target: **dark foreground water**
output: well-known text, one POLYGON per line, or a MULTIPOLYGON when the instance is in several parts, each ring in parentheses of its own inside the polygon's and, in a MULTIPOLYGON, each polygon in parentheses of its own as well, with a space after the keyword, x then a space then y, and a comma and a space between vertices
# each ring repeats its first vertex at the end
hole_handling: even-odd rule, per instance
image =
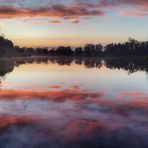
POLYGON ((141 59, 108 59, 102 60, 93 58, 89 59, 55 58, 54 57, 49 59, 45 58, 8 58, 10 59, 4 58, 0 60, 0 143, 0 148, 148 148, 148 66, 148 61, 141 59))

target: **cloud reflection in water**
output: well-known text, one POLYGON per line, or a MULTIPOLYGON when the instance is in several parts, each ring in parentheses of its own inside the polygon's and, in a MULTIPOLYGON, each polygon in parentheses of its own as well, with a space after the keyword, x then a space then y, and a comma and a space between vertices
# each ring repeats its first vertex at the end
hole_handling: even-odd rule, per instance
POLYGON ((50 87, 56 89, 50 89, 45 91, 7 90, 0 90, 0 147, 3 148, 7 147, 10 148, 15 148, 19 147, 23 148, 27 147, 31 148, 38 147, 54 147, 58 148, 63 147, 103 147, 132 147, 137 148, 141 147, 144 148, 148 147, 147 136, 148 138, 148 94, 141 92, 124 92, 120 94, 116 94, 113 98, 106 98, 106 92, 95 92, 87 90, 82 90, 78 84, 66 89, 59 87, 50 87))

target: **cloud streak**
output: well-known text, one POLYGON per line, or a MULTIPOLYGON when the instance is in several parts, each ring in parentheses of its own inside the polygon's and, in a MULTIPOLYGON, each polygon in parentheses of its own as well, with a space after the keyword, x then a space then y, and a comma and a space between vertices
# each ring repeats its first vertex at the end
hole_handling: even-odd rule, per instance
POLYGON ((60 20, 48 20, 47 23, 52 23, 56 24, 61 23, 61 20, 68 20, 72 22, 73 23, 79 23, 81 19, 102 17, 106 16, 110 11, 115 10, 119 15, 124 16, 134 16, 141 17, 148 16, 148 1, 144 0, 138 1, 140 0, 133 0, 129 2, 130 1, 124 0, 95 0, 88 2, 90 1, 84 0, 77 0, 53 1, 49 0, 43 1, 37 0, 36 2, 32 1, 24 0, 26 1, 22 2, 19 0, 8 0, 4 1, 0 1, 0 19, 4 19, 21 18, 25 19, 28 18, 32 19, 33 18, 45 18, 47 19, 56 18, 60 20))
MULTIPOLYGON (((23 100, 52 100, 57 102, 61 102, 67 100, 79 100, 89 98, 98 98, 102 96, 103 96, 103 92, 95 92, 83 91, 78 88, 74 86, 73 86, 69 88, 64 90, 58 90, 40 91, 25 91, 9 90, 5 90, 0 92, 0 101, 2 100, 9 101, 13 101, 22 99, 23 100)), ((52 86, 52 88, 59 88, 59 86, 52 86)))
MULTIPOLYGON (((78 23, 80 18, 100 16, 104 16, 105 14, 104 12, 100 10, 96 10, 92 9, 82 8, 78 6, 68 6, 60 4, 56 4, 48 7, 30 8, 25 8, 11 7, 9 6, 5 7, 0 7, 0 18, 3 19, 21 18, 48 18, 46 19, 56 18, 60 19, 69 20, 73 23, 78 23)), ((51 21, 51 23, 59 23, 59 20, 55 21, 51 21)))

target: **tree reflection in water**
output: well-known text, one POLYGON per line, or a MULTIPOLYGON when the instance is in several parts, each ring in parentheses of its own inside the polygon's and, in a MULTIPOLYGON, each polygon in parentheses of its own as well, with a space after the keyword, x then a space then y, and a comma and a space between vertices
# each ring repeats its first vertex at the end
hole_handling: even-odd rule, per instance
POLYGON ((86 58, 62 57, 48 57, 50 58, 43 57, 45 58, 38 57, 34 57, 30 58, 20 58, 0 59, 0 76, 4 76, 4 75, 13 71, 15 66, 16 67, 17 67, 23 64, 29 64, 36 63, 38 64, 43 63, 48 64, 49 62, 58 64, 59 65, 69 65, 69 66, 73 63, 77 64, 78 65, 83 65, 87 68, 100 68, 103 66, 105 66, 110 69, 122 69, 126 71, 128 71, 128 73, 133 73, 139 71, 143 71, 148 72, 148 61, 142 58, 104 58, 106 59, 98 58, 86 58))

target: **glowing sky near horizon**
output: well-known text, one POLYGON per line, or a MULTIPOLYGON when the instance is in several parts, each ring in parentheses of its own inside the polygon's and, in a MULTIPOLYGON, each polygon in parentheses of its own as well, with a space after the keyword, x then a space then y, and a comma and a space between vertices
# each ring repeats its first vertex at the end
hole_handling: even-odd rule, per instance
POLYGON ((92 1, 86 0, 33 0, 0 0, 0 33, 5 35, 8 38, 12 40, 16 45, 23 46, 31 46, 35 47, 40 46, 52 46, 67 45, 76 46, 83 45, 87 43, 100 43, 105 44, 111 42, 122 42, 127 41, 128 37, 132 37, 138 40, 147 40, 148 38, 147 24, 148 24, 148 0, 90 0, 92 1))

